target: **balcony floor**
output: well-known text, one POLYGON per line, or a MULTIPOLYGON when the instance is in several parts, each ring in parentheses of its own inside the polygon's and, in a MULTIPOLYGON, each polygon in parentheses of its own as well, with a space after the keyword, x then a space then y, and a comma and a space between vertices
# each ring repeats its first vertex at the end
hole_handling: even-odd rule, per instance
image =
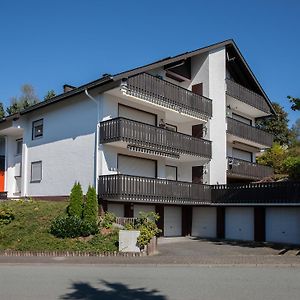
MULTIPOLYGON (((109 148, 110 146, 116 148, 123 149, 122 153, 123 153, 125 148, 127 153, 125 154, 130 155, 137 156, 146 158, 151 159, 155 159, 163 157, 166 158, 166 163, 169 162, 197 162, 197 165, 203 165, 209 162, 210 160, 209 158, 205 158, 203 157, 184 154, 178 154, 180 158, 178 158, 171 156, 155 154, 145 152, 137 150, 134 150, 135 145, 131 145, 133 146, 132 150, 128 149, 128 144, 127 142, 119 141, 115 141, 117 142, 112 142, 108 144, 103 145, 103 147, 104 151, 108 151, 109 153, 109 148)), ((155 151, 155 149, 147 148, 154 151, 155 151)))

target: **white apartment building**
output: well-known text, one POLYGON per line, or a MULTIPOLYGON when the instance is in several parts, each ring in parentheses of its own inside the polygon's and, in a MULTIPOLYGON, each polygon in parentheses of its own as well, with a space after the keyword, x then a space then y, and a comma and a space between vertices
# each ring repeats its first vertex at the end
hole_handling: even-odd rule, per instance
MULTIPOLYGON (((250 240, 255 239, 255 207, 238 206, 223 208, 208 204, 211 196, 210 186, 231 183, 248 183, 272 175, 272 169, 255 164, 256 153, 271 146, 273 139, 271 135, 256 128, 255 123, 258 118, 268 117, 275 113, 271 103, 234 42, 230 40, 189 52, 115 75, 105 75, 100 79, 77 88, 68 87, 65 93, 31 107, 15 115, 7 117, 0 123, 2 170, 0 174, 0 191, 7 192, 8 198, 31 197, 42 199, 67 196, 75 181, 80 181, 85 193, 90 183, 96 187, 103 209, 114 212, 117 216, 134 217, 141 211, 157 211, 161 216, 159 224, 165 236, 175 236, 189 234, 204 237, 221 237, 250 240)), ((297 207, 295 222, 296 227, 300 212, 297 207)), ((299 234, 293 226, 294 236, 299 234)), ((274 218, 279 213, 275 208, 274 218)), ((294 209, 289 216, 296 214, 294 209)))

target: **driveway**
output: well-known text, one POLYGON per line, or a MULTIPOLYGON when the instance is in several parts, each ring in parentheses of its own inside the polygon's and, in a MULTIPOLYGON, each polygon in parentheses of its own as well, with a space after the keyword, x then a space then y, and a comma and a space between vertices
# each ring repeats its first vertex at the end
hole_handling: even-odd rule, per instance
POLYGON ((300 255, 296 256, 297 250, 287 251, 284 255, 279 255, 281 248, 274 248, 262 245, 255 245, 252 243, 225 242, 201 240, 187 237, 182 237, 178 238, 159 238, 158 243, 158 248, 159 252, 157 255, 145 257, 53 257, 6 257, 0 256, 0 263, 42 263, 65 264, 122 264, 126 265, 131 264, 176 265, 255 265, 271 265, 300 266, 300 255))

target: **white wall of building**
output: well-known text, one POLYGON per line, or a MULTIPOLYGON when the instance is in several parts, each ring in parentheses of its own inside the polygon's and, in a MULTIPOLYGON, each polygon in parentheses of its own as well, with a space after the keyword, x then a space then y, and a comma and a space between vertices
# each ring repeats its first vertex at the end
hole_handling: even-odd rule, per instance
POLYGON ((93 185, 95 176, 94 164, 95 162, 95 135, 97 115, 96 104, 84 97, 70 100, 59 106, 54 106, 37 111, 31 114, 27 118, 27 127, 24 136, 24 142, 27 146, 26 161, 27 170, 24 194, 32 196, 45 196, 68 195, 75 181, 80 181, 85 194, 89 184, 93 185), (42 178, 41 182, 31 183, 31 162, 42 161, 42 178), (32 140, 32 122, 39 119, 43 119, 43 137, 36 140, 32 140))
POLYGON ((208 174, 209 178, 209 184, 222 184, 226 183, 226 171, 227 167, 226 154, 226 108, 225 85, 225 75, 226 69, 225 64, 226 60, 225 55, 225 48, 223 48, 209 52, 209 98, 212 99, 212 109, 213 115, 211 119, 208 123, 208 136, 212 143, 212 159, 209 164, 209 170, 208 174))

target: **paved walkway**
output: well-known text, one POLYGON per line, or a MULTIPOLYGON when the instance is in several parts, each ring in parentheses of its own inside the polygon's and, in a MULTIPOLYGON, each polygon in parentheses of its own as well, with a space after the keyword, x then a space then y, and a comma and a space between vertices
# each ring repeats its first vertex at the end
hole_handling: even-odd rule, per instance
POLYGON ((0 263, 7 263, 11 264, 20 263, 39 263, 90 264, 138 264, 171 265, 175 264, 180 265, 260 265, 296 266, 300 267, 300 256, 296 254, 296 250, 286 252, 284 255, 279 255, 279 249, 263 246, 255 246, 252 244, 246 244, 200 240, 188 238, 161 238, 159 241, 159 252, 157 255, 145 257, 4 257, 0 257, 0 263))

